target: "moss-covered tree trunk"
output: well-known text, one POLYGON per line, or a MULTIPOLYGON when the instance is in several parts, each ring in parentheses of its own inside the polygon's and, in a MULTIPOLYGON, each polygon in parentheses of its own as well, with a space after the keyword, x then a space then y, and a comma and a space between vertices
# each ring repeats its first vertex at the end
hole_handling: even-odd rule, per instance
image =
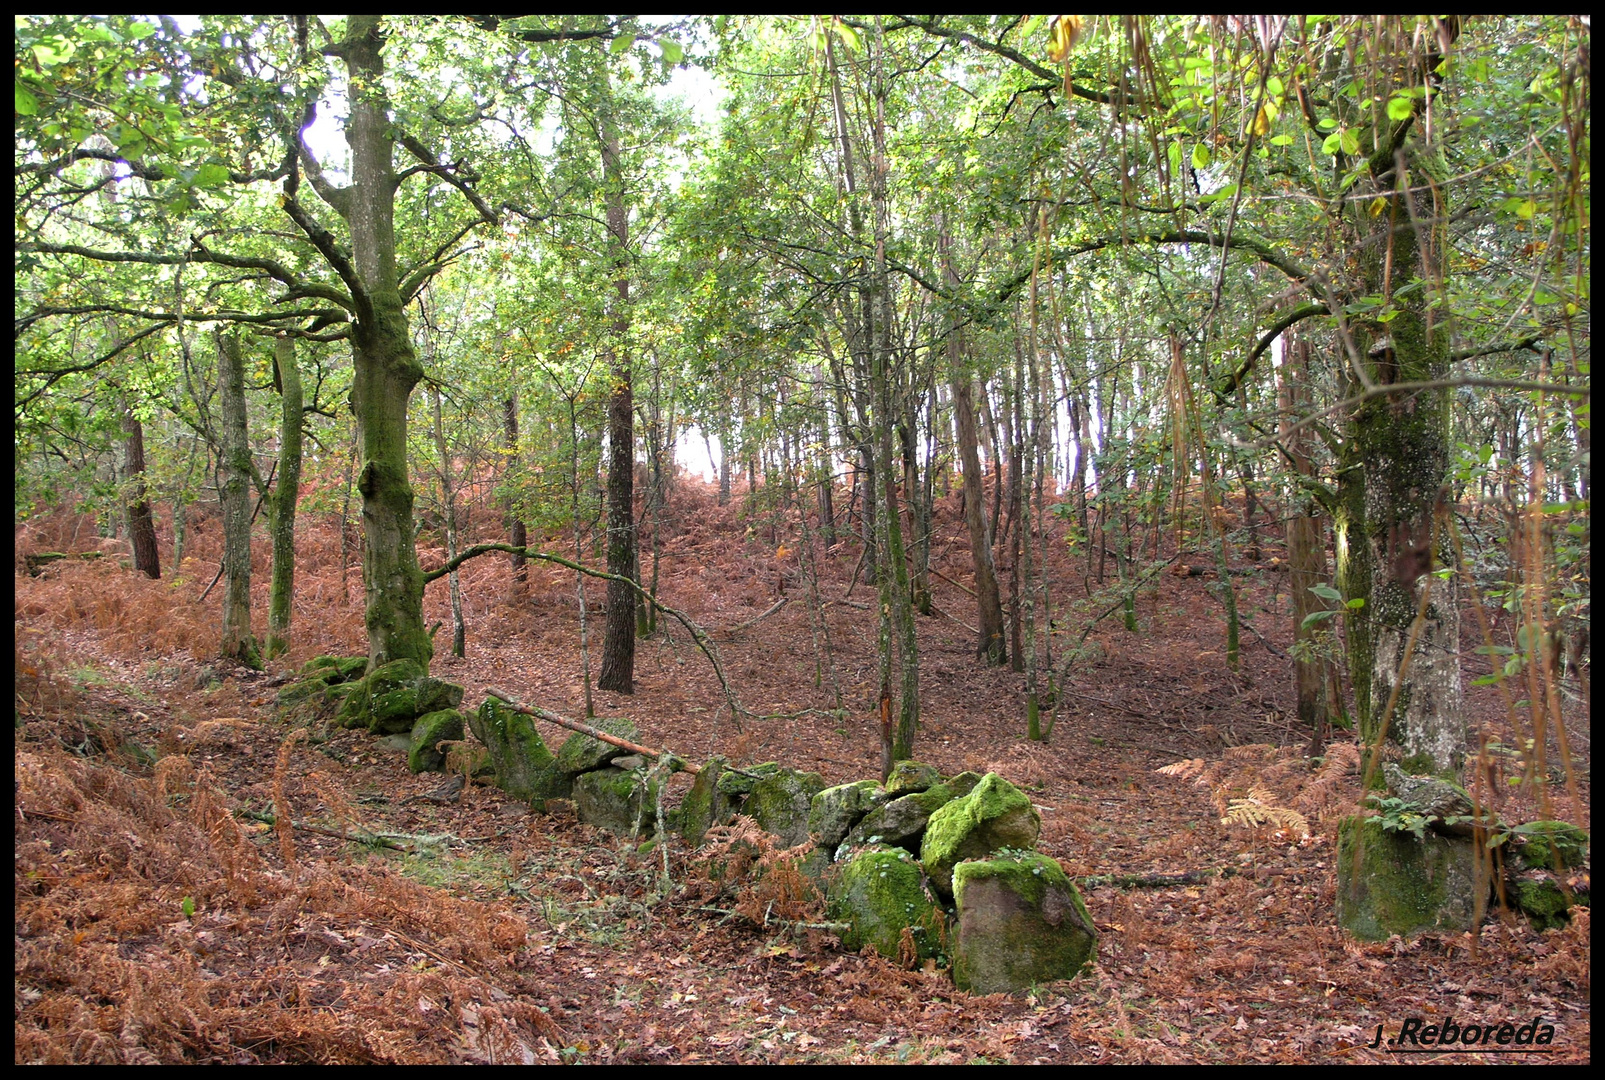
MULTIPOLYGON (((1349 626, 1363 621, 1370 632, 1349 641, 1361 736, 1369 746, 1385 734, 1404 748, 1406 770, 1450 774, 1462 763, 1466 729, 1461 707, 1458 616, 1453 576, 1435 580, 1438 517, 1445 507, 1450 448, 1449 393, 1441 389, 1386 392, 1372 395, 1350 414, 1339 494, 1339 557, 1344 596, 1366 601, 1349 626), (1419 612, 1422 622, 1406 665, 1407 647, 1419 612)), ((1428 181, 1431 147, 1415 145, 1413 116, 1387 130, 1369 159, 1366 199, 1352 203, 1361 226, 1357 255, 1361 287, 1390 317, 1385 321, 1350 320, 1346 349, 1349 369, 1365 371, 1350 389, 1444 379, 1449 369, 1449 335, 1439 305, 1446 206, 1441 185, 1428 181)), ((1431 82, 1439 56, 1408 57, 1431 82)))
POLYGON ((350 225, 353 271, 343 274, 354 288, 357 316, 352 328, 354 374, 351 401, 358 427, 361 459, 357 487, 363 498, 365 615, 371 669, 404 657, 427 667, 434 651, 422 613, 423 580, 414 546, 413 493, 408 471, 407 432, 409 396, 424 373, 411 341, 396 264, 393 157, 395 136, 384 86, 380 16, 348 16, 346 38, 329 50, 344 58, 352 91, 346 137, 351 151, 352 183, 334 204, 350 225))
POLYGON ((251 630, 250 486, 253 472, 247 428, 243 378, 243 355, 237 336, 219 337, 218 368, 221 427, 222 484, 221 497, 224 531, 224 576, 222 655, 255 668, 261 668, 261 652, 251 630))
POLYGON ((277 489, 268 499, 273 550, 268 636, 265 651, 266 658, 278 657, 288 650, 295 580, 295 548, 294 533, 302 460, 302 427, 304 404, 302 381, 296 364, 294 342, 288 335, 280 335, 274 344, 274 364, 281 395, 280 447, 277 489))

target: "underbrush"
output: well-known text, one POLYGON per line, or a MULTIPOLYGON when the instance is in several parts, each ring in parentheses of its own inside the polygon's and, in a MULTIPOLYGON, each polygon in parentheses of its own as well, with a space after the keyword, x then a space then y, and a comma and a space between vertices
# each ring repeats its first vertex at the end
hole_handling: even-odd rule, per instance
POLYGON ((502 902, 466 902, 412 881, 388 867, 302 861, 277 869, 206 770, 177 755, 163 758, 148 779, 47 746, 26 748, 16 756, 15 1059, 20 1063, 417 1063, 557 1060, 564 1034, 551 1019, 524 999, 527 923, 502 902))

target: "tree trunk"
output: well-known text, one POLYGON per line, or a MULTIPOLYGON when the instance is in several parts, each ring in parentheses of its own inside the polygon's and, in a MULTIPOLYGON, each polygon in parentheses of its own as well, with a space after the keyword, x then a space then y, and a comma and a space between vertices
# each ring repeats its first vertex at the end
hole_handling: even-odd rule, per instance
POLYGON ((360 294, 352 330, 354 373, 351 400, 358 427, 362 459, 356 486, 363 498, 365 618, 371 669, 404 657, 427 667, 434 650, 422 616, 423 577, 417 561, 407 446, 408 402, 424 371, 413 348, 396 266, 393 153, 395 134, 384 84, 382 16, 349 15, 346 38, 334 49, 345 61, 352 93, 346 137, 351 153, 352 184, 335 204, 350 226, 354 286, 360 294))
MULTIPOLYGON (((458 549, 458 525, 450 453, 444 434, 441 397, 438 385, 430 385, 434 441, 440 461, 440 474, 446 533, 448 560, 455 560, 458 549)), ((465 627, 458 570, 452 569, 448 575, 453 625, 452 654, 459 658, 465 657, 465 627)))
POLYGON ((246 424, 242 353, 237 336, 219 337, 219 400, 221 416, 222 502, 224 533, 224 566, 223 629, 221 655, 260 670, 262 664, 261 652, 251 630, 251 514, 249 499, 253 471, 246 424))
POLYGON ((125 503, 135 571, 144 573, 152 579, 160 579, 159 556, 151 506, 149 502, 146 482, 142 424, 133 410, 125 405, 123 419, 125 459, 124 464, 125 503))
MULTIPOLYGON (((610 453, 607 500, 607 562, 609 573, 633 578, 638 567, 634 506, 634 415, 631 364, 626 338, 630 327, 627 264, 628 227, 619 140, 606 81, 610 76, 603 71, 604 101, 600 135, 604 171, 608 245, 615 272, 615 311, 607 360, 611 383, 608 413, 610 453)), ((607 615, 599 689, 632 695, 636 629, 636 593, 629 585, 613 579, 608 584, 607 615)))
POLYGON ((1310 491, 1301 485, 1316 481, 1311 455, 1311 435, 1308 427, 1292 430, 1296 419, 1308 406, 1306 387, 1310 346, 1303 337, 1289 335, 1284 354, 1284 362, 1278 373, 1282 440, 1294 472, 1294 505, 1286 527, 1292 604, 1297 714, 1311 732, 1307 754, 1312 757, 1322 754, 1329 722, 1328 697, 1331 663, 1318 644, 1332 633, 1332 626, 1305 625, 1305 620, 1313 613, 1326 608, 1311 590, 1327 580, 1322 522, 1310 491))
MULTIPOLYGON (((1358 715, 1362 741, 1371 746, 1385 734, 1403 746, 1406 770, 1452 775, 1463 761, 1466 729, 1461 703, 1458 610, 1454 576, 1434 579, 1437 516, 1443 507, 1450 454, 1448 390, 1384 394, 1367 399, 1348 421, 1349 465, 1364 481, 1357 532, 1353 480, 1344 495, 1351 528, 1340 538, 1339 559, 1360 557, 1372 576, 1369 589, 1358 593, 1352 570, 1345 597, 1365 600, 1360 614, 1373 630, 1368 656, 1351 645, 1354 683, 1369 682, 1369 693, 1358 715), (1406 651, 1419 612, 1421 625, 1405 669, 1406 651)), ((1423 161, 1411 152, 1408 121, 1392 129, 1388 144, 1373 152, 1369 170, 1369 198, 1354 205, 1375 205, 1377 210, 1359 218, 1365 231, 1357 248, 1364 293, 1379 295, 1396 310, 1387 324, 1350 321, 1351 365, 1363 364, 1374 385, 1443 379, 1448 372, 1449 335, 1433 294, 1439 275, 1447 211, 1440 186, 1427 182, 1423 161)))
POLYGON ((281 394, 281 422, 277 489, 268 500, 270 528, 272 533, 273 555, 268 635, 265 653, 269 659, 288 652, 295 579, 295 525, 302 461, 303 388, 295 357, 294 340, 287 335, 278 337, 274 344, 274 363, 281 394))
POLYGON ((992 539, 986 527, 983 478, 977 446, 976 425, 969 378, 957 358, 963 347, 955 332, 949 343, 951 387, 962 475, 964 518, 969 535, 978 609, 978 636, 976 655, 990 665, 1001 665, 1007 661, 1002 610, 992 552, 992 539))
MULTIPOLYGON (((518 472, 519 438, 517 398, 516 390, 506 398, 503 405, 505 443, 507 454, 509 480, 518 472)), ((507 521, 510 546, 522 549, 527 545, 527 532, 525 523, 518 512, 518 500, 516 494, 510 490, 506 493, 507 521)), ((528 574, 525 556, 519 551, 510 556, 516 580, 526 583, 528 574)))

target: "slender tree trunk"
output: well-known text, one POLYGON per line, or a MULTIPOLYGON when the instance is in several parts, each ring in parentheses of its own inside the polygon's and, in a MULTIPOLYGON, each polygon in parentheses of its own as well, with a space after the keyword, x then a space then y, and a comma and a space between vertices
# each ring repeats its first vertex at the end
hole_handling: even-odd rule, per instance
MULTIPOLYGON (((517 394, 514 390, 505 400, 503 404, 505 446, 506 445, 509 481, 518 474, 520 453, 517 394)), ((527 546, 527 526, 518 512, 518 499, 516 494, 509 490, 506 497, 507 507, 507 523, 510 545, 521 549, 527 546)), ((516 580, 520 582, 527 582, 528 574, 525 557, 521 551, 510 556, 516 580)))
MULTIPOLYGON (((438 385, 430 385, 434 441, 440 461, 440 474, 447 543, 448 560, 455 560, 458 548, 458 533, 454 485, 449 448, 444 435, 441 398, 438 385)), ((448 574, 450 600, 453 619, 453 633, 452 654, 459 658, 465 657, 465 627, 458 570, 452 569, 448 574)))
POLYGON ((262 665, 261 651, 251 631, 251 514, 249 499, 253 471, 246 422, 242 352, 237 336, 219 337, 219 401, 222 423, 222 502, 224 530, 224 578, 222 655, 259 670, 262 665))
POLYGON ((1298 414, 1308 407, 1305 385, 1308 369, 1309 344, 1302 336, 1288 340, 1280 375, 1279 392, 1283 443, 1295 475, 1294 508, 1288 519, 1287 533, 1295 644, 1295 688, 1298 717, 1312 732, 1307 754, 1313 757, 1322 754, 1329 722, 1328 697, 1331 664, 1318 647, 1319 635, 1332 633, 1330 628, 1304 624, 1307 617, 1325 607, 1311 590, 1327 580, 1322 521, 1309 490, 1299 486, 1299 480, 1315 482, 1309 428, 1292 429, 1298 414))
MULTIPOLYGON (((609 573, 632 578, 638 574, 637 544, 634 513, 634 415, 631 364, 626 337, 630 328, 627 253, 629 238, 619 138, 611 103, 611 90, 605 84, 610 77, 605 70, 602 75, 606 97, 600 121, 609 251, 614 270, 615 306, 612 328, 614 338, 607 358, 611 385, 608 414, 610 453, 607 506, 607 561, 609 573)), ((632 695, 636 628, 636 592, 628 585, 615 579, 608 584, 608 604, 599 689, 632 695)))
POLYGON ((159 556, 152 512, 146 484, 142 425, 136 414, 125 404, 123 416, 124 446, 124 497, 135 570, 153 579, 160 579, 159 556))
POLYGON ((266 657, 273 658, 288 651, 295 585, 295 525, 302 461, 303 388, 295 357, 294 340, 282 334, 274 342, 274 363, 281 394, 280 448, 277 489, 268 501, 273 547, 273 559, 266 657))

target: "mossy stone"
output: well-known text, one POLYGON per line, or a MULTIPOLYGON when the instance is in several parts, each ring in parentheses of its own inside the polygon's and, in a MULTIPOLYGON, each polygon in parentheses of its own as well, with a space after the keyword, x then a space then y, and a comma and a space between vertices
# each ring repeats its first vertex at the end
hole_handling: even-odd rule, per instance
POLYGON ((1553 870, 1558 856, 1560 870, 1574 869, 1582 866, 1588 852, 1589 834, 1581 828, 1563 821, 1539 820, 1518 827, 1518 833, 1526 838, 1526 842, 1516 849, 1516 855, 1521 865, 1527 869, 1553 870))
MULTIPOLYGON (((613 760, 628 753, 625 749, 581 733, 575 733, 564 742, 557 752, 555 768, 570 777, 599 769, 613 760)), ((640 733, 635 724, 626 718, 600 718, 590 721, 590 725, 609 734, 632 742, 640 740, 640 733)))
POLYGON ((375 734, 389 734, 409 731, 420 712, 418 706, 420 685, 428 678, 426 670, 422 664, 412 658, 402 658, 390 662, 372 671, 364 681, 367 700, 367 728, 375 734))
POLYGON ((857 822, 885 800, 885 790, 875 780, 862 780, 825 789, 812 798, 809 812, 808 827, 820 849, 828 852, 834 850, 857 822))
POLYGON ((464 716, 456 710, 448 708, 430 713, 418 718, 411 731, 408 749, 408 768, 415 774, 426 771, 444 771, 446 754, 437 747, 440 741, 457 741, 462 739, 464 734, 464 716))
POLYGON ((743 805, 742 812, 752 817, 762 828, 778 837, 788 848, 808 840, 810 807, 813 797, 826 788, 825 781, 819 774, 780 768, 776 772, 765 776, 754 784, 743 805))
POLYGON ((301 670, 301 674, 308 676, 316 675, 325 679, 331 684, 359 679, 366 672, 368 661, 366 656, 345 658, 326 655, 314 658, 306 663, 301 670))
POLYGON ((939 903, 926 888, 921 867, 907 851, 883 848, 864 851, 839 867, 828 891, 828 909, 831 919, 849 924, 841 934, 844 946, 855 953, 868 944, 885 957, 894 960, 934 958, 946 948, 946 917, 939 903), (913 959, 899 956, 905 927, 910 933, 916 955, 913 959))
POLYGON ((420 716, 443 710, 456 709, 460 704, 464 695, 464 686, 431 677, 426 677, 417 683, 417 694, 415 706, 420 716))
POLYGON ((984 777, 970 770, 954 775, 943 782, 953 793, 954 798, 961 798, 971 793, 984 777))
POLYGON ((555 759, 534 727, 533 720, 527 715, 506 707, 494 698, 487 698, 478 711, 469 717, 469 726, 476 737, 486 746, 498 787, 516 797, 530 800, 532 806, 543 809, 546 799, 569 797, 571 788, 570 778, 555 766, 555 759))
POLYGON ((745 766, 739 772, 732 769, 726 771, 719 780, 719 790, 727 796, 740 797, 750 794, 755 784, 762 778, 776 775, 783 768, 778 762, 767 762, 757 765, 745 766))
POLYGON ((845 837, 845 843, 854 846, 877 841, 916 852, 933 813, 953 800, 951 789, 941 783, 931 788, 894 798, 873 810, 860 821, 845 837))
POLYGON ((921 860, 936 892, 944 897, 952 896, 952 868, 965 859, 981 858, 1003 849, 1032 849, 1040 832, 1040 816, 1024 793, 995 773, 987 773, 968 795, 948 802, 932 814, 921 845, 921 860))
POLYGON ((280 710, 288 710, 304 703, 311 702, 317 705, 322 705, 330 685, 329 681, 323 677, 315 676, 286 686, 279 690, 275 699, 275 707, 280 710))
POLYGON ((1383 829, 1381 824, 1357 815, 1343 819, 1338 831, 1336 917, 1340 926, 1359 941, 1382 941, 1395 934, 1408 937, 1425 932, 1463 932, 1471 929, 1478 904, 1474 841, 1429 832, 1424 839, 1383 829))
MULTIPOLYGON (((656 802, 662 780, 643 783, 643 773, 608 766, 576 776, 572 782, 572 798, 579 821, 625 835, 650 835, 656 831, 656 802)), ((678 825, 678 816, 665 808, 666 827, 672 828, 678 825)))
POLYGON ((1589 906, 1589 894, 1585 891, 1574 891, 1570 900, 1557 882, 1547 877, 1540 879, 1521 879, 1516 882, 1512 895, 1517 907, 1528 916, 1534 928, 1540 931, 1560 928, 1569 921, 1571 907, 1576 906, 1589 906))
POLYGON ((688 845, 694 847, 700 845, 709 828, 726 823, 730 818, 732 810, 730 799, 719 790, 718 783, 729 763, 723 756, 715 755, 703 763, 680 807, 681 835, 688 845))
POLYGON ((1041 983, 1074 977, 1093 959, 1098 934, 1077 889, 1055 860, 1036 852, 1016 852, 990 859, 962 862, 952 872, 957 916, 953 955, 953 973, 956 986, 977 993, 1019 993, 1041 983))
POLYGON ((940 772, 932 766, 917 761, 904 759, 894 762, 884 785, 889 798, 924 791, 941 782, 940 772))

